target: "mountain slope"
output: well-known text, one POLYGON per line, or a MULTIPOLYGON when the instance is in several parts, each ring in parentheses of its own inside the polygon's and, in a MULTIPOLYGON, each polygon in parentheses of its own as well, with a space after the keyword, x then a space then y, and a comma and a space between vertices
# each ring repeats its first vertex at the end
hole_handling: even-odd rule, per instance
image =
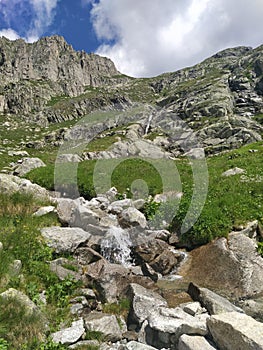
MULTIPOLYGON (((12 116, 28 122, 36 122, 44 127, 51 123, 55 123, 78 119, 97 109, 106 108, 124 108, 135 103, 149 103, 157 108, 174 113, 176 117, 187 122, 188 126, 193 129, 208 153, 239 147, 241 144, 260 141, 263 130, 260 124, 263 111, 263 46, 254 49, 247 47, 240 47, 224 50, 196 65, 173 73, 166 73, 157 77, 136 79, 120 74, 109 59, 92 54, 77 52, 59 36, 45 37, 33 44, 27 44, 21 39, 13 42, 4 38, 0 38, 0 112, 4 116, 9 114, 12 122, 12 116)), ((157 126, 153 119, 150 132, 157 126)))

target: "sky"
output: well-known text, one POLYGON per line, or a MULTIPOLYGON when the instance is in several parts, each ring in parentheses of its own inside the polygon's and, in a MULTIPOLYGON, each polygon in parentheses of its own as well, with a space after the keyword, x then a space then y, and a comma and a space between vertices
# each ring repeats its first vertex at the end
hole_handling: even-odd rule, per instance
POLYGON ((119 71, 128 75, 138 77, 144 77, 155 76, 164 72, 171 72, 197 63, 221 50, 229 47, 244 46, 256 47, 263 44, 263 0, 0 0, 0 36, 4 36, 12 40, 22 38, 28 42, 33 42, 42 37, 56 34, 64 36, 65 40, 77 50, 84 50, 88 52, 94 52, 112 59, 119 71))

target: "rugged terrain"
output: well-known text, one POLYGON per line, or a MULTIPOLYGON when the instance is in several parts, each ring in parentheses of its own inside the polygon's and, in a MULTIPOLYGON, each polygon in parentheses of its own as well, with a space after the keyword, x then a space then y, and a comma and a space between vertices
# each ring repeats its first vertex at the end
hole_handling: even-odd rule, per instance
POLYGON ((263 46, 258 48, 239 47, 225 50, 192 67, 151 78, 133 78, 121 74, 109 59, 84 52, 77 52, 58 35, 31 44, 0 38, 0 214, 0 349, 36 349, 47 350, 75 348, 86 349, 150 350, 163 348, 179 350, 220 349, 263 349, 263 229, 262 201, 263 109, 263 46))

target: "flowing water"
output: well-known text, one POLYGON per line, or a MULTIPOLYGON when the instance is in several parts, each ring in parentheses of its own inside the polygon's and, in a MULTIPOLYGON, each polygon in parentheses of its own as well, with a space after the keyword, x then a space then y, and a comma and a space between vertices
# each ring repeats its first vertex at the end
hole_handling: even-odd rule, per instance
POLYGON ((130 237, 129 232, 119 227, 111 227, 108 231, 105 237, 101 241, 101 253, 109 262, 114 263, 120 264, 126 267, 132 266, 131 252, 131 248, 132 244, 130 237))
POLYGON ((150 127, 153 116, 154 115, 150 114, 149 118, 148 118, 145 130, 145 135, 147 135, 150 127))

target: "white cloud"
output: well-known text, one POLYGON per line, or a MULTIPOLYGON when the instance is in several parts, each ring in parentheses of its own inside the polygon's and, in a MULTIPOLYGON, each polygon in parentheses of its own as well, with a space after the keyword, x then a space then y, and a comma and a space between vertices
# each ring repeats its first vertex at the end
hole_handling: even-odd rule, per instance
POLYGON ((58 0, 30 0, 30 2, 33 8, 35 14, 31 29, 28 31, 27 36, 27 41, 29 42, 33 42, 37 40, 45 31, 53 21, 55 15, 55 11, 54 11, 57 6, 57 4, 58 0))
POLYGON ((6 25, 9 29, 8 30, 11 37, 15 37, 10 33, 12 32, 23 37, 26 41, 31 42, 38 40, 41 35, 45 32, 52 23, 54 19, 56 6, 59 0, 0 0, 0 12, 4 20, 6 25), (12 28, 12 24, 16 24, 16 27, 21 28, 18 33, 12 28), (28 22, 23 18, 29 18, 28 22))
POLYGON ((4 29, 0 30, 0 37, 3 37, 1 36, 8 38, 10 40, 15 40, 20 38, 19 34, 17 32, 10 28, 6 29, 4 29))
POLYGON ((98 49, 98 53, 109 57, 114 61, 121 72, 135 76, 151 76, 167 71, 171 71, 194 64, 214 53, 226 47, 241 45, 257 46, 262 43, 263 18, 263 0, 257 0, 167 0, 100 0, 97 2, 93 1, 93 8, 91 14, 95 32, 102 43, 98 49))

